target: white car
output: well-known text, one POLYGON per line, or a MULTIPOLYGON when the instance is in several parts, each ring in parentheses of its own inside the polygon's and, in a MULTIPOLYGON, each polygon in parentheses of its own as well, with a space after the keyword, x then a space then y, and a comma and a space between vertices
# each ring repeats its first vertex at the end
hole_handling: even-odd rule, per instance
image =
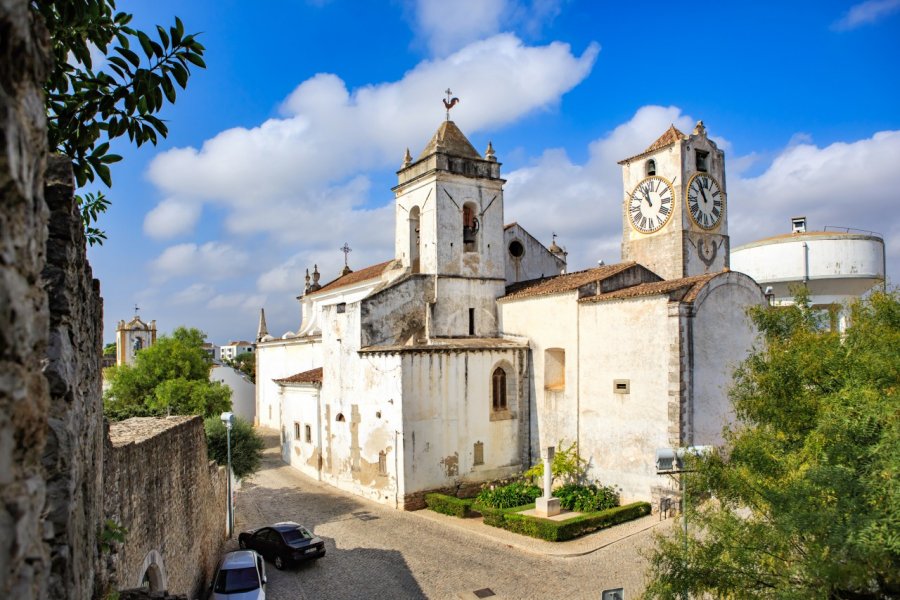
POLYGON ((240 550, 227 553, 220 561, 215 573, 211 587, 210 600, 265 600, 266 577, 263 557, 253 550, 240 550))

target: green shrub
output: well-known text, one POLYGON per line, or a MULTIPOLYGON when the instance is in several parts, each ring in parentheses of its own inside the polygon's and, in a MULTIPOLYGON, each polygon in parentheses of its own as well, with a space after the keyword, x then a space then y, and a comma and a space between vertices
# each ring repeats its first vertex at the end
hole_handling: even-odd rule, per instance
POLYGON ((505 528, 505 515, 511 514, 535 508, 535 503, 502 509, 483 506, 476 501, 472 508, 483 515, 483 522, 488 525, 500 528, 505 528))
POLYGON ((481 490, 477 497, 477 503, 485 507, 494 508, 510 508, 532 503, 542 494, 541 489, 537 486, 521 482, 514 482, 507 485, 491 489, 486 487, 481 490))
POLYGON ((463 499, 438 493, 430 493, 425 495, 425 501, 428 508, 439 513, 462 518, 473 517, 475 514, 471 508, 475 500, 470 498, 463 499))
POLYGON ((650 513, 650 503, 638 502, 624 506, 582 515, 563 521, 554 521, 537 517, 520 514, 521 508, 513 510, 495 510, 484 513, 484 523, 502 528, 512 532, 549 541, 565 541, 601 529, 644 516, 650 513))
POLYGON ((612 486, 599 486, 594 484, 586 485, 574 483, 568 483, 553 491, 552 495, 560 499, 560 504, 563 508, 580 512, 596 512, 619 506, 618 494, 612 486))

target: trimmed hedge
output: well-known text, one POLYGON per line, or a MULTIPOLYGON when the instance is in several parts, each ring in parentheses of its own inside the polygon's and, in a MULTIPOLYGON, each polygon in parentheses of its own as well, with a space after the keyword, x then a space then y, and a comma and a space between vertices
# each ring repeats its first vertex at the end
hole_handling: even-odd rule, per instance
POLYGON ((490 509, 483 511, 484 523, 516 533, 549 541, 565 541, 598 530, 650 514, 650 503, 638 502, 602 511, 580 515, 563 521, 557 521, 519 514, 522 510, 526 510, 532 506, 504 510, 490 509))
POLYGON ((463 499, 439 493, 430 493, 425 495, 425 502, 428 508, 439 513, 464 518, 475 516, 477 514, 471 510, 473 504, 475 500, 470 498, 468 499, 463 499))
POLYGON ((505 528, 505 516, 511 514, 535 508, 535 504, 533 503, 516 507, 501 509, 484 506, 477 502, 473 505, 473 509, 483 515, 483 521, 485 524, 500 528, 505 528))

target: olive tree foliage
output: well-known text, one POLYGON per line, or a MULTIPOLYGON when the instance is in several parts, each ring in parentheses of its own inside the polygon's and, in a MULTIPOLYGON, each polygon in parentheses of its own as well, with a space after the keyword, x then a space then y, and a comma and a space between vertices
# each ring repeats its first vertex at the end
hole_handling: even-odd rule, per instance
POLYGON ((850 306, 850 325, 844 334, 820 330, 815 314, 803 303, 793 307, 755 310, 752 315, 766 342, 738 368, 730 394, 738 421, 726 431, 726 444, 720 451, 697 460, 687 482, 691 502, 688 507, 689 538, 680 533, 659 538, 651 557, 651 579, 645 595, 649 598, 704 597, 729 598, 790 598, 871 599, 900 597, 900 298, 895 291, 878 292, 850 306))
MULTIPOLYGON (((98 178, 108 187, 113 185, 109 165, 121 160, 121 156, 110 152, 110 141, 125 135, 138 147, 147 142, 154 144, 169 132, 166 125, 157 115, 167 103, 174 103, 177 95, 176 86, 185 89, 193 67, 206 68, 203 59, 204 47, 196 40, 196 34, 186 34, 182 22, 177 17, 168 29, 158 25, 152 35, 130 27, 132 15, 116 11, 115 0, 31 0, 32 13, 40 17, 48 30, 52 57, 52 67, 44 86, 49 148, 71 157, 77 185, 82 187, 98 178), (95 66, 93 58, 100 54, 105 60, 95 66)), ((91 192, 78 197, 89 243, 102 243, 105 233, 93 225, 110 204, 104 194, 91 192)))
POLYGON ((207 416, 216 415, 231 409, 231 389, 220 382, 209 381, 210 363, 208 356, 202 347, 206 336, 197 329, 180 327, 169 336, 162 336, 152 345, 138 352, 135 357, 134 364, 111 367, 107 370, 109 387, 104 395, 104 412, 112 421, 136 416, 197 415, 207 416))
MULTIPOLYGON (((559 440, 551 465, 551 485, 559 480, 564 484, 579 484, 586 481, 589 461, 580 456, 576 441, 568 445, 563 440, 559 440)), ((540 482, 544 475, 544 462, 540 460, 523 474, 524 478, 540 482)))
MULTIPOLYGON (((239 417, 235 417, 230 436, 232 469, 237 478, 242 479, 258 471, 260 467, 264 441, 249 422, 239 417)), ((227 465, 228 442, 226 428, 218 415, 205 419, 205 427, 207 438, 208 456, 221 465, 227 465)))

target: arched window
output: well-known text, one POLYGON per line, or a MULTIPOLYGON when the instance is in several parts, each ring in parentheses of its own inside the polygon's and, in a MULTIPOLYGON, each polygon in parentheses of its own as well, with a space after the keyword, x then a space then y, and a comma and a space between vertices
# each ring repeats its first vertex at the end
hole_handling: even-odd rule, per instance
POLYGON ((492 407, 494 411, 504 411, 508 409, 507 398, 507 378, 505 370, 501 367, 497 367, 493 372, 492 381, 492 407))
POLYGON ((464 251, 471 252, 477 251, 478 232, 480 227, 479 221, 477 217, 477 208, 475 204, 471 203, 466 203, 463 207, 463 235, 464 251))
POLYGON ((345 418, 343 414, 342 413, 338 413, 335 420, 338 422, 345 422, 345 418))
POLYGON ((646 162, 646 175, 649 176, 656 175, 656 167, 655 160, 651 159, 646 162))

